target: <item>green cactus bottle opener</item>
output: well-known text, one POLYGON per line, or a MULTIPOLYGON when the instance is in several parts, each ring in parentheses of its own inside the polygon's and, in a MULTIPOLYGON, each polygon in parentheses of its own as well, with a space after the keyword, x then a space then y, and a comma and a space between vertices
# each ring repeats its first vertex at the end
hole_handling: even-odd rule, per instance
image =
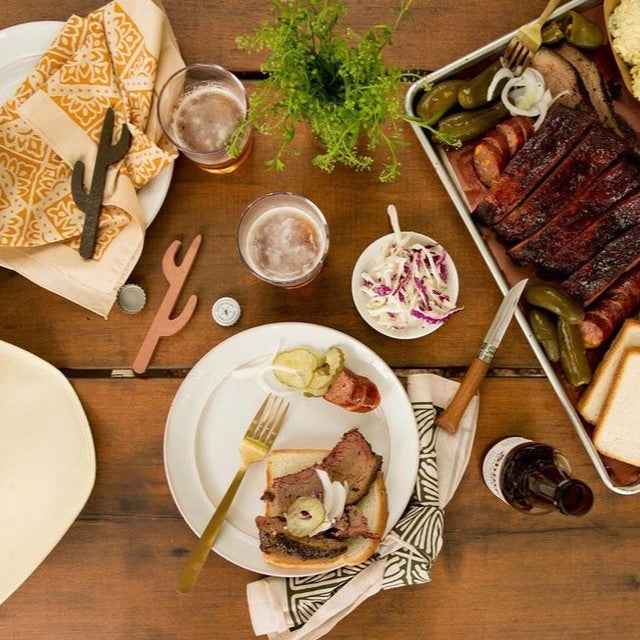
POLYGON ((107 171, 110 165, 122 159, 128 151, 131 141, 131 134, 126 124, 122 125, 121 135, 117 143, 111 144, 114 122, 114 110, 110 107, 106 112, 101 133, 89 193, 85 191, 84 184, 85 166, 84 162, 80 160, 75 163, 72 176, 71 190, 73 198, 78 208, 84 212, 85 216, 79 252, 84 259, 91 259, 94 255, 100 213, 107 171))

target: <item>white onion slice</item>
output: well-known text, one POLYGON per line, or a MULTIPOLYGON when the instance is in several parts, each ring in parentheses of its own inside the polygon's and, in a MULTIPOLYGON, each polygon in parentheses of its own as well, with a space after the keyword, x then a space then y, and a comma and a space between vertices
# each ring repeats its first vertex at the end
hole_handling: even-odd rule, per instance
POLYGON ((331 481, 327 472, 322 469, 315 469, 323 487, 323 504, 325 511, 325 520, 308 535, 314 536, 329 529, 343 513, 345 508, 348 486, 346 482, 342 483, 338 481, 331 481))
POLYGON ((288 397, 294 392, 267 375, 275 371, 279 371, 291 374, 298 372, 292 368, 280 365, 274 365, 270 362, 262 362, 265 360, 273 360, 273 356, 266 356, 265 358, 261 358, 259 363, 247 365, 237 368, 232 372, 232 376, 236 378, 243 378, 256 377, 259 387, 263 392, 272 394, 279 397, 288 397))
POLYGON ((559 98, 569 92, 563 91, 554 97, 551 94, 550 90, 546 88, 543 75, 537 70, 530 67, 518 76, 514 76, 512 72, 505 68, 498 71, 494 76, 488 90, 488 99, 492 98, 497 84, 505 77, 509 79, 502 88, 501 99, 511 115, 516 116, 524 116, 536 118, 533 129, 537 130, 545 118, 551 105, 559 98))
POLYGON ((488 88, 487 93, 487 100, 492 100, 494 95, 495 90, 500 81, 505 78, 514 78, 513 74, 510 69, 504 67, 497 71, 492 80, 488 88))

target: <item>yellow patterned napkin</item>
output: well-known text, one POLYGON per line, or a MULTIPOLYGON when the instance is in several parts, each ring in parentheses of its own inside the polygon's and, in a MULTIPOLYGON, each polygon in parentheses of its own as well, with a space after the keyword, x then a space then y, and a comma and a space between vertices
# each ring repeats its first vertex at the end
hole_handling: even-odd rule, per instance
POLYGON ((73 15, 12 99, 0 107, 0 265, 16 270, 34 282, 106 317, 113 304, 118 289, 130 274, 142 250, 144 231, 153 219, 142 209, 137 191, 172 163, 177 153, 163 138, 156 111, 157 95, 168 77, 184 65, 165 13, 151 0, 115 0, 84 18, 73 15), (133 137, 128 155, 108 171, 95 256, 87 262, 77 252, 85 215, 75 205, 70 189, 72 168, 77 160, 85 161, 85 189, 89 188, 103 120, 108 106, 115 110, 114 139, 119 136, 122 123, 127 122, 133 137))

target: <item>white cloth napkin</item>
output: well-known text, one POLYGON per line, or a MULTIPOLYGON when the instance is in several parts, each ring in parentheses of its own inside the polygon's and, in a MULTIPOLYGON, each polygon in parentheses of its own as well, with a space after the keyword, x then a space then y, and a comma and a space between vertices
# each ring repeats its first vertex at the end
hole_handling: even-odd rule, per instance
POLYGON ((270 640, 313 640, 322 637, 362 602, 382 589, 396 588, 410 584, 422 584, 430 581, 429 571, 442 546, 443 510, 455 492, 468 464, 475 434, 479 404, 477 396, 473 399, 463 417, 458 431, 453 436, 434 426, 436 410, 448 406, 459 384, 432 374, 416 374, 408 377, 408 391, 416 416, 420 437, 420 465, 415 491, 402 517, 382 542, 378 553, 362 565, 342 568, 317 576, 298 578, 268 577, 247 585, 247 595, 252 625, 256 635, 267 634, 270 640))

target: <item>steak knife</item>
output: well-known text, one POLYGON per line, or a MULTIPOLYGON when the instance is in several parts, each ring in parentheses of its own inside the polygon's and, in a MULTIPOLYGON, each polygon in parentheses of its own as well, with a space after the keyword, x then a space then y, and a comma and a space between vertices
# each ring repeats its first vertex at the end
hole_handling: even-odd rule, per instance
POLYGON ((460 421, 469 403, 478 390, 488 371, 491 362, 500 344, 514 314, 521 295, 529 279, 524 279, 512 287, 505 296, 493 320, 477 355, 466 372, 452 401, 436 418, 435 424, 451 433, 456 433, 460 421))

